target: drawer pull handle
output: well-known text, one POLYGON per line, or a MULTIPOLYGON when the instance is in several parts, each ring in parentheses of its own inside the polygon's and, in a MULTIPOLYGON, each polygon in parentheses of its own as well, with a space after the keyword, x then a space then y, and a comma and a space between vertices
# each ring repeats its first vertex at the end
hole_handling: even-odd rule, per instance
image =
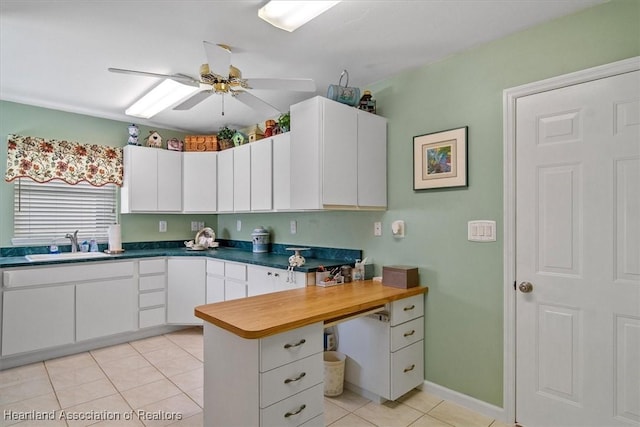
POLYGON ((287 418, 298 414, 303 411, 306 407, 305 403, 304 405, 303 403, 297 410, 293 412, 289 412, 285 413, 284 417, 287 418))
POLYGON ((415 364, 413 364, 409 367, 404 369, 405 374, 406 373, 411 371, 415 368, 415 364))
POLYGON ((409 311, 414 309, 415 307, 415 305, 410 305, 412 306, 408 306, 404 308, 404 311, 409 311))
POLYGON ((307 373, 303 372, 297 377, 292 379, 290 378, 285 379, 284 384, 288 384, 292 382, 295 382, 300 380, 307 375, 305 374, 307 373))
POLYGON ((406 332, 404 333, 404 337, 408 337, 414 335, 415 331, 416 330, 411 330, 410 332, 406 332))
POLYGON ((306 341, 305 339, 301 339, 300 341, 294 344, 290 344, 288 343, 285 345, 284 346, 285 349, 290 349, 290 348, 299 346, 305 343, 306 341))

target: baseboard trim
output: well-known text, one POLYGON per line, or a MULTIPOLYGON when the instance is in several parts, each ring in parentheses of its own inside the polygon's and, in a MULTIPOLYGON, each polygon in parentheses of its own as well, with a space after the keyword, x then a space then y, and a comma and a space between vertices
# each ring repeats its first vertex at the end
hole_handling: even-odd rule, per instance
POLYGON ((447 388, 437 384, 424 380, 423 391, 429 393, 473 411, 505 423, 512 423, 513 421, 506 420, 506 413, 504 409, 464 394, 447 388))

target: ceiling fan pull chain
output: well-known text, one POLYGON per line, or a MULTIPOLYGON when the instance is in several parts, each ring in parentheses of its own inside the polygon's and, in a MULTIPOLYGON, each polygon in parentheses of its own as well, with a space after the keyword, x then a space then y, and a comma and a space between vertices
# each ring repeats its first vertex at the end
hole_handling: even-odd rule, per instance
POLYGON ((221 115, 224 116, 224 92, 221 96, 222 102, 222 111, 221 115))

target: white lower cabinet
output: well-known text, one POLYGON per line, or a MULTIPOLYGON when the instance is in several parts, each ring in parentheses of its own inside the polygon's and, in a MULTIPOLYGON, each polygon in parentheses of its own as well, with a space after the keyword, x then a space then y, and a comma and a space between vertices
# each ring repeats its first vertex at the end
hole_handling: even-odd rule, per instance
POLYGON ((123 279, 81 284, 76 286, 76 299, 75 303, 76 321, 76 340, 81 341, 120 333, 129 332, 137 329, 137 320, 138 308, 136 299, 137 295, 136 284, 132 277, 123 279))
POLYGON ((177 257, 175 258, 169 258, 167 262, 168 269, 167 290, 167 323, 174 324, 202 324, 202 320, 194 316, 194 310, 196 306, 204 304, 206 300, 205 296, 206 288, 206 260, 202 258, 177 257))
POLYGON ((388 317, 387 321, 381 321, 375 316, 358 318, 337 325, 339 338, 339 351, 347 355, 345 371, 345 381, 385 399, 394 400, 423 383, 424 379, 424 295, 417 295, 387 304, 388 317), (378 375, 370 375, 374 371, 378 375))
POLYGON ((206 260, 206 304, 224 301, 225 294, 224 283, 225 285, 224 272, 224 262, 216 260, 206 260))
POLYGON ((205 363, 204 398, 204 425, 209 426, 308 426, 323 425, 324 398, 323 393, 323 324, 322 322, 260 339, 245 339, 209 323, 204 326, 205 363))
POLYGON ((306 275, 305 273, 272 268, 252 265, 247 267, 247 296, 251 296, 305 287, 306 285, 306 275))
POLYGON ((142 259, 139 261, 138 298, 138 306, 139 310, 138 319, 138 325, 140 329, 149 327, 162 325, 166 323, 166 283, 167 279, 166 268, 166 260, 164 257, 153 259, 142 259))
POLYGON ((43 288, 5 291, 3 295, 2 330, 2 355, 5 356, 73 343, 75 338, 75 326, 74 305, 75 285, 62 285, 43 288))

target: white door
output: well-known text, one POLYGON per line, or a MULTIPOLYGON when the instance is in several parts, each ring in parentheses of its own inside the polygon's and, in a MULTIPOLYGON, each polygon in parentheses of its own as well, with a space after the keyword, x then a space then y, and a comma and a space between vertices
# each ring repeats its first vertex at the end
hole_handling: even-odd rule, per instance
POLYGON ((516 421, 526 426, 627 426, 640 424, 640 83, 639 71, 519 98, 517 102, 516 138, 516 233, 516 281, 520 288, 516 298, 516 421))

